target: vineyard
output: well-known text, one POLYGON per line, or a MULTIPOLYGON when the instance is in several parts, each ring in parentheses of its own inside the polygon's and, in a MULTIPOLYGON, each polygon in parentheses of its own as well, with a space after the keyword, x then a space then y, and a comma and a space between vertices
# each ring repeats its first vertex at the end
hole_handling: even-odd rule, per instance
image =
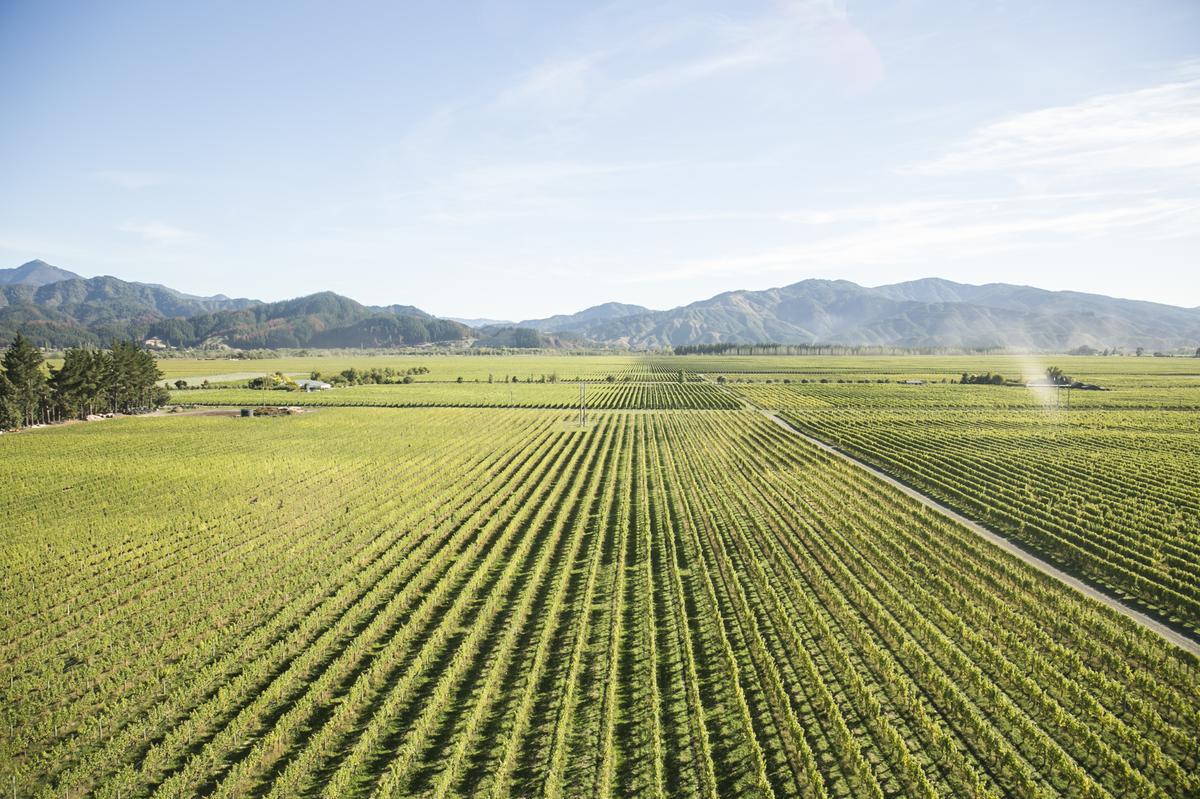
MULTIPOLYGON (((834 382, 824 383, 815 381, 804 384, 782 382, 733 384, 739 394, 759 406, 783 410, 806 408, 875 409, 937 412, 950 411, 1029 411, 1033 418, 1044 418, 1046 410, 1068 410, 1066 391, 1049 388, 1034 390, 1019 386, 971 386, 967 388, 954 384, 901 385, 892 381, 834 382)), ((1069 400, 1070 407, 1075 410, 1178 411, 1200 411, 1200 383, 1191 387, 1129 386, 1107 391, 1072 391, 1069 400)))
MULTIPOLYGON (((508 382, 514 377, 520 383, 589 381, 678 382, 681 371, 689 381, 722 376, 732 381, 798 380, 841 382, 917 379, 935 383, 957 379, 963 372, 993 371, 1013 378, 1040 372, 1046 364, 1021 356, 910 356, 866 357, 559 355, 536 354, 496 356, 442 355, 322 354, 315 350, 310 355, 259 359, 217 358, 204 359, 166 358, 157 362, 168 383, 182 378, 193 384, 233 374, 251 376, 278 372, 307 377, 312 371, 328 377, 351 367, 361 370, 391 368, 401 372, 419 366, 429 371, 415 376, 418 382, 452 383, 461 378, 467 383, 508 382)), ((1200 366, 1190 359, 1057 356, 1053 361, 1072 375, 1082 376, 1108 386, 1200 389, 1200 366)))
POLYGON ((684 797, 1183 796, 1200 793, 1200 663, 1152 633, 1075 593, 888 486, 750 411, 598 412, 583 430, 569 411, 333 408, 293 417, 124 419, 0 438, 0 509, 5 519, 0 687, 5 693, 0 775, 16 795, 49 797, 620 796, 684 797))
POLYGON ((655 369, 666 371, 682 368, 714 379, 720 375, 732 380, 743 379, 757 381, 790 379, 794 382, 805 378, 812 384, 824 379, 833 383, 883 380, 890 383, 900 380, 918 379, 933 383, 954 381, 963 373, 993 372, 1012 378, 1040 375, 1048 365, 1058 365, 1069 374, 1108 386, 1123 387, 1187 387, 1200 390, 1200 364, 1189 358, 1151 358, 1059 355, 1051 356, 1012 355, 958 355, 954 356, 701 356, 647 357, 645 361, 655 369))
MULTIPOLYGON (((313 406, 405 407, 502 407, 562 409, 579 407, 580 388, 576 383, 496 383, 492 384, 416 382, 408 385, 376 385, 345 387, 322 391, 266 391, 241 388, 201 389, 172 392, 172 401, 205 406, 248 406, 272 404, 313 406)), ((585 384, 585 403, 589 408, 630 410, 637 409, 737 409, 743 404, 713 384, 700 382, 612 382, 585 384)))
POLYGON ((305 376, 314 371, 329 377, 349 368, 364 370, 390 368, 400 371, 421 366, 429 371, 416 377, 419 382, 456 382, 460 377, 466 382, 508 382, 515 377, 518 382, 565 381, 603 382, 609 380, 643 382, 678 382, 682 359, 653 359, 629 355, 550 355, 540 354, 497 356, 443 355, 361 355, 311 354, 306 356, 253 359, 216 358, 208 359, 167 358, 159 361, 160 368, 168 382, 181 378, 197 384, 203 379, 231 374, 260 375, 278 372, 305 376))
POLYGON ((1044 408, 1032 391, 1002 387, 838 385, 738 385, 738 392, 753 403, 778 410, 790 424, 867 461, 1060 564, 1191 629, 1200 629, 1200 487, 1194 477, 1200 470, 1200 422, 1195 412, 1169 400, 1170 388, 1135 388, 1082 395, 1069 413, 1059 400, 1044 408), (1160 405, 1145 407, 1150 396, 1160 399, 1160 405))

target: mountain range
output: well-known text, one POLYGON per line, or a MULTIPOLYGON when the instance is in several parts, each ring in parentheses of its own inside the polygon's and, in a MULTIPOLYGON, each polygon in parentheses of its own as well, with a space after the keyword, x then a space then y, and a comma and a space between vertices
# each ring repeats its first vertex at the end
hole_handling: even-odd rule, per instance
POLYGON ((759 291, 733 291, 670 310, 612 314, 610 306, 597 306, 570 317, 554 317, 521 323, 539 330, 573 333, 585 339, 638 348, 724 343, 828 343, 916 348, 997 348, 1061 351, 1082 347, 1172 350, 1200 346, 1200 314, 1198 310, 1069 291, 1053 291, 1001 283, 973 286, 935 277, 873 288, 842 280, 806 280, 783 287, 759 291))
POLYGON ((582 330, 590 325, 620 319, 655 313, 646 307, 613 302, 594 306, 573 314, 562 314, 543 319, 522 321, 515 326, 547 332, 566 332, 582 330))
POLYGON ((472 329, 458 323, 440 319, 411 306, 395 305, 375 308, 329 292, 273 303, 224 296, 198 297, 159 285, 124 281, 110 276, 86 278, 36 260, 15 269, 0 270, 0 343, 9 341, 19 331, 40 345, 54 348, 85 344, 104 344, 116 339, 157 339, 176 347, 225 346, 242 349, 301 347, 393 347, 470 338, 472 329))
POLYGON ((0 286, 11 285, 26 285, 36 287, 64 280, 82 279, 80 275, 52 265, 40 260, 33 260, 13 269, 0 269, 0 286))
POLYGON ((750 343, 871 345, 913 348, 999 348, 1064 351, 1080 347, 1167 350, 1200 347, 1200 309, 998 283, 977 286, 932 278, 868 288, 848 281, 811 279, 763 291, 732 291, 673 309, 659 310, 612 302, 565 314, 513 323, 490 319, 440 319, 410 305, 366 306, 330 291, 279 302, 188 295, 160 285, 124 281, 110 276, 87 278, 38 260, 13 269, 0 269, 0 344, 19 332, 48 347, 103 343, 118 338, 156 338, 177 347, 222 346, 241 348, 325 347, 393 347, 470 339, 483 346, 596 346, 649 349, 701 344, 750 343))

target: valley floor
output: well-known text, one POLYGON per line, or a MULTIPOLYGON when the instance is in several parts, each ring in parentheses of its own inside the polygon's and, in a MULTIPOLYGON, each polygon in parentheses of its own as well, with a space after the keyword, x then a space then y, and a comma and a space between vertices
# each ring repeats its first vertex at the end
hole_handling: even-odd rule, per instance
MULTIPOLYGON (((1114 388, 1065 418, 1019 388, 897 384, 895 375, 947 368, 933 361, 892 363, 889 383, 859 383, 888 365, 846 359, 821 365, 679 358, 628 363, 629 382, 607 381, 608 362, 592 373, 607 400, 581 428, 567 398, 540 405, 540 383, 519 383, 511 398, 481 390, 477 407, 326 407, 319 413, 248 419, 200 414, 153 420, 129 418, 0 439, 0 513, 3 517, 0 775, 20 796, 1047 796, 1182 796, 1200 793, 1200 662, 1190 653, 1028 564, 892 485, 746 407, 747 400, 920 486, 965 513, 1060 558, 1064 540, 1092 557, 1071 562, 1187 628, 1200 503, 1185 479, 1198 431, 1187 375, 1107 374, 1114 388), (1057 443, 1052 459, 1024 443, 1037 426, 1057 443), (842 367, 844 383, 795 382, 842 367)), ((392 397, 414 386, 369 386, 326 392, 359 402, 365 391, 392 397)))

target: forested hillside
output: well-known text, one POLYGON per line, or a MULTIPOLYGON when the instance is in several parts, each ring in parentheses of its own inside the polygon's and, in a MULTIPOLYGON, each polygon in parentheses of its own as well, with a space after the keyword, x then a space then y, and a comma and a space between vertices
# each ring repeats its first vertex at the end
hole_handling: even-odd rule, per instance
POLYGON ((98 346, 121 340, 159 339, 174 347, 191 347, 212 344, 243 348, 278 347, 397 347, 466 338, 470 331, 464 324, 436 318, 410 305, 370 307, 328 291, 283 302, 265 303, 249 299, 231 299, 225 296, 195 297, 163 286, 130 282, 111 277, 81 278, 56 267, 27 265, 4 273, 14 283, 0 286, 0 344, 9 343, 19 332, 41 347, 98 346), (60 273, 73 276, 40 285, 38 281, 55 277, 60 273))

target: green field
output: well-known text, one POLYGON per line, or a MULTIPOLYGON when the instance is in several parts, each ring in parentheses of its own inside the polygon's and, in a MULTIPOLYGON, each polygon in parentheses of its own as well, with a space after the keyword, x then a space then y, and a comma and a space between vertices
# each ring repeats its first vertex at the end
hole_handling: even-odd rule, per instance
MULTIPOLYGON (((454 407, 529 407, 566 409, 579 406, 580 389, 577 383, 520 383, 496 384, 414 382, 406 385, 374 385, 342 387, 324 391, 268 391, 233 388, 172 391, 172 401, 181 403, 218 406, 246 406, 275 404, 309 406, 419 407, 439 406, 454 407)), ((714 384, 702 382, 675 383, 661 382, 633 383, 614 382, 586 384, 583 400, 589 408, 615 409, 691 409, 738 408, 742 403, 714 384)))
POLYGON ((1042 374, 1047 366, 1055 364, 1074 377, 1108 386, 1189 387, 1200 389, 1200 359, 1116 356, 1021 355, 941 356, 919 356, 805 357, 771 356, 685 356, 650 360, 659 368, 669 368, 676 363, 694 372, 760 381, 774 378, 885 379, 890 381, 912 379, 936 381, 957 379, 962 373, 998 373, 1010 378, 1030 377, 1042 374))
POLYGON ((402 355, 365 354, 361 355, 317 355, 262 359, 159 359, 159 366, 167 380, 186 379, 194 383, 207 377, 234 374, 308 374, 315 371, 327 376, 349 369, 391 368, 402 371, 414 367, 426 367, 430 373, 414 376, 417 381, 452 382, 461 377, 466 381, 486 382, 490 377, 498 383, 514 376, 521 382, 554 376, 560 381, 604 381, 610 376, 617 380, 632 379, 640 380, 677 379, 678 375, 661 374, 654 361, 629 355, 601 356, 531 354, 527 355, 493 356, 402 355))
MULTIPOLYGON (((312 394, 234 389, 177 392, 181 400, 236 404, 363 404, 271 419, 194 415, 115 419, 0 436, 0 509, 3 519, 0 787, 25 797, 460 796, 837 797, 950 796, 1187 796, 1200 794, 1200 663, 1189 653, 1010 555, 841 458, 814 447, 746 403, 775 408, 794 425, 857 454, 1053 559, 1187 621, 1197 570, 1199 431, 1184 359, 1092 359, 1067 371, 1110 386, 1067 411, 1020 387, 895 384, 896 379, 999 369, 981 358, 968 368, 954 359, 687 358, 576 360, 597 408, 585 430, 575 424, 576 384, 431 383, 343 388, 312 394), (817 376, 859 380, 871 374, 891 383, 780 383, 817 376), (1125 583, 1103 570, 1119 566, 1139 579, 1125 583)), ((514 358, 451 357, 429 374, 514 373, 514 358)), ((573 359, 531 356, 540 369, 573 359)))
POLYGON ((760 381, 773 378, 916 379, 937 380, 958 378, 962 372, 996 372, 1012 378, 1038 374, 1050 363, 1061 367, 1070 375, 1107 385, 1200 387, 1200 359, 1135 357, 986 355, 982 356, 864 356, 860 357, 724 356, 551 355, 543 354, 492 356, 452 355, 389 355, 366 352, 362 354, 311 355, 263 359, 212 358, 206 359, 163 358, 157 363, 167 379, 201 379, 208 376, 234 374, 307 374, 315 370, 328 376, 352 367, 362 369, 427 367, 431 372, 414 378, 421 381, 452 382, 460 376, 469 381, 516 376, 520 382, 554 374, 562 381, 619 379, 648 380, 657 379, 676 380, 679 372, 760 381))
POLYGON ((794 384, 736 385, 735 390, 757 406, 777 410, 789 423, 874 465, 1063 566, 1194 631, 1200 630, 1200 447, 1200 391, 1186 387, 1133 385, 1104 392, 1073 392, 1070 411, 1062 397, 1047 397, 1023 388, 931 384, 927 386, 794 384))

